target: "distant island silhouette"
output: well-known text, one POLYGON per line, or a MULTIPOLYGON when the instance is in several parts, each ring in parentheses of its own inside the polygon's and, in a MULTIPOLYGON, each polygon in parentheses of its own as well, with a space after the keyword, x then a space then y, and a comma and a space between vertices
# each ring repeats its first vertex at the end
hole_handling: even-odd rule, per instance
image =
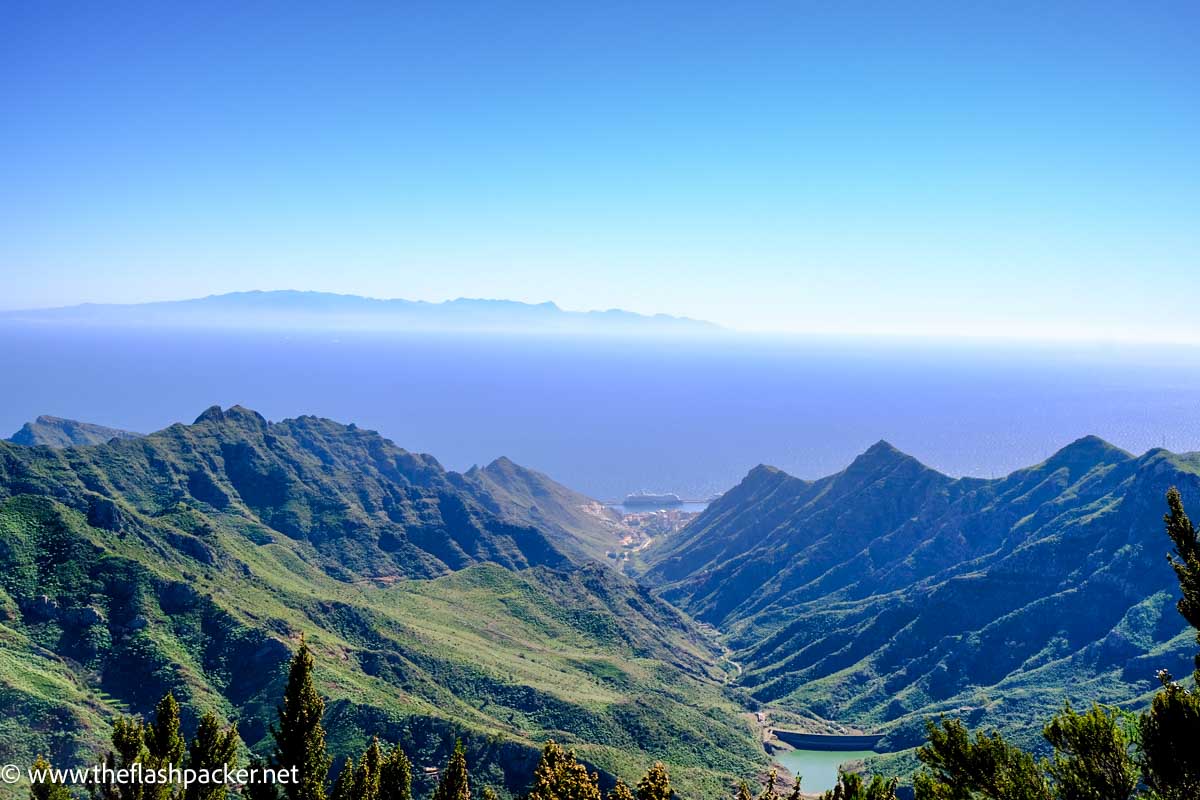
POLYGON ((183 300, 124 304, 83 304, 61 307, 0 312, 0 320, 81 325, 216 328, 254 328, 479 332, 644 333, 709 333, 723 330, 716 323, 664 314, 645 315, 620 309, 580 311, 564 310, 551 301, 536 304, 510 300, 461 298, 439 302, 371 298, 357 295, 306 291, 282 290, 237 292, 183 300))

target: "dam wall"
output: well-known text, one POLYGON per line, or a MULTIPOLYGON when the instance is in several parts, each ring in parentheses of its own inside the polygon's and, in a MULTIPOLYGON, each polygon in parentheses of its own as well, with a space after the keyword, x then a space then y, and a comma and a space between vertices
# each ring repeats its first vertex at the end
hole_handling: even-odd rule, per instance
POLYGON ((883 735, 831 735, 806 733, 776 729, 772 729, 773 736, 797 749, 824 751, 842 751, 873 750, 883 735))

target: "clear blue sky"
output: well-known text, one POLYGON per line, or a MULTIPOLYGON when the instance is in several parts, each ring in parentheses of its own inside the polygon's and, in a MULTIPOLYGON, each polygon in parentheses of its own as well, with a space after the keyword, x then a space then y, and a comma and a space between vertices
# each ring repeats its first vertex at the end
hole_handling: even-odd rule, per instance
POLYGON ((484 296, 686 314, 749 329, 1200 340, 1200 6, 1193 2, 659 3, 71 3, 29 1, 0 9, 0 308, 177 298, 251 288, 300 288, 418 299, 484 296))

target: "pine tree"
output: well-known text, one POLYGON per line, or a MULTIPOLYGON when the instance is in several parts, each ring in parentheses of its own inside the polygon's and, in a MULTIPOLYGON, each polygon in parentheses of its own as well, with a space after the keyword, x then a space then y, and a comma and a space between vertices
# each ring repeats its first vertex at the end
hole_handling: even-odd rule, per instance
POLYGON ((638 784, 636 795, 638 800, 670 800, 672 793, 668 770, 662 762, 656 762, 638 784))
POLYGON ((619 779, 606 795, 606 800, 634 800, 634 796, 629 786, 619 779))
MULTIPOLYGON (((1163 516, 1167 534, 1175 546, 1174 554, 1167 557, 1176 574, 1183 595, 1177 604, 1179 612, 1191 626, 1197 630, 1196 637, 1200 644, 1200 543, 1195 529, 1184 509, 1181 495, 1177 488, 1173 487, 1167 492, 1168 513, 1163 516)), ((1197 683, 1200 684, 1200 652, 1195 658, 1197 683)))
POLYGON ((1119 724, 1117 713, 1095 705, 1085 714, 1077 714, 1068 703, 1062 712, 1046 725, 1043 732, 1044 737, 1055 749, 1054 757, 1046 765, 1058 800, 1128 800, 1138 781, 1137 768, 1129 754, 1129 744, 1119 724))
POLYGON ((327 777, 331 761, 326 751, 325 734, 322 722, 324 703, 313 682, 314 658, 303 636, 291 663, 283 701, 278 710, 278 723, 272 730, 275 743, 274 766, 282 771, 296 768, 296 780, 283 785, 283 791, 288 800, 325 800, 327 777))
POLYGON ((940 726, 931 722, 927 723, 928 743, 917 750, 917 757, 926 768, 915 785, 917 800, 940 800, 944 798, 977 797, 992 800, 1048 800, 1052 797, 1049 785, 1036 759, 1028 753, 1010 744, 998 733, 977 733, 973 738, 960 720, 942 719, 940 726))
POLYGON ((433 800, 470 800, 469 777, 464 748, 460 739, 456 744, 446 768, 443 772, 433 795, 433 800))
POLYGON ((354 800, 356 769, 353 758, 348 756, 339 772, 329 795, 329 800, 354 800))
MULTIPOLYGON (((242 797, 246 800, 280 800, 280 793, 275 783, 263 780, 256 780, 246 784, 242 789, 242 797)), ((257 775, 262 775, 262 771, 269 768, 273 768, 270 761, 260 758, 251 758, 250 769, 255 770, 257 775)))
POLYGON ((1200 741, 1200 690, 1188 690, 1173 681, 1167 673, 1162 678, 1164 686, 1154 697, 1150 710, 1142 715, 1139 724, 1139 735, 1141 748, 1140 763, 1143 782, 1154 792, 1154 800, 1194 800, 1200 796, 1200 751, 1195 744, 1200 741))
POLYGON ((30 800, 71 800, 71 792, 60 782, 52 780, 49 774, 51 767, 50 763, 39 754, 32 765, 32 769, 35 775, 41 775, 43 779, 31 781, 29 794, 30 800))
POLYGON ((589 774, 585 765, 578 762, 574 751, 564 751, 560 745, 551 740, 544 746, 540 761, 534 772, 534 778, 526 800, 600 800, 601 796, 598 777, 596 773, 589 774))
POLYGON ((145 726, 141 719, 134 717, 119 717, 114 723, 110 739, 118 766, 126 769, 136 763, 144 761, 145 755, 145 726))
POLYGON ((744 781, 740 781, 737 791, 735 795, 736 800, 752 800, 752 796, 748 784, 744 781))
POLYGON ((371 743, 361 757, 354 779, 353 790, 354 800, 379 800, 382 760, 382 755, 377 737, 373 737, 371 743))
MULTIPOLYGON (((212 712, 206 712, 200 719, 195 736, 190 743, 187 762, 189 768, 199 772, 203 770, 216 770, 226 765, 231 769, 235 768, 238 761, 239 737, 235 723, 223 730, 218 719, 212 712)), ((196 781, 186 787, 184 796, 185 800, 224 800, 226 793, 226 786, 215 782, 203 783, 196 781)))
MULTIPOLYGON (((186 745, 185 739, 180 732, 180 706, 169 690, 156 705, 154 721, 143 726, 146 752, 145 764, 147 769, 166 773, 171 767, 181 768, 186 745)), ((176 795, 177 787, 168 783, 148 783, 144 786, 143 797, 147 800, 165 800, 176 795)))
MULTIPOLYGON (((112 747, 102 759, 102 765, 113 771, 130 768, 136 763, 144 762, 146 755, 146 732, 145 725, 139 718, 122 716, 114 721, 110 741, 112 747)), ((143 800, 145 784, 138 782, 122 783, 103 782, 89 784, 87 788, 90 795, 98 800, 143 800)))
POLYGON ((499 797, 495 791, 490 787, 484 787, 481 793, 481 800, 499 800, 499 797))
POLYGON ((412 774, 411 763, 401 747, 397 744, 388 753, 382 764, 380 776, 379 800, 412 800, 412 774))
POLYGON ((759 796, 758 800, 779 800, 779 796, 776 789, 778 779, 777 770, 771 769, 767 782, 764 786, 762 793, 759 796))
POLYGON ((789 795, 788 800, 803 800, 801 787, 802 781, 802 775, 796 775, 793 787, 791 792, 789 795))
MULTIPOLYGON (((838 781, 834 788, 823 793, 822 800, 897 800, 896 790, 898 783, 897 779, 886 779, 876 774, 869 783, 865 783, 863 778, 858 774, 839 771, 838 781)), ((943 796, 957 800, 976 797, 969 793, 962 794, 952 793, 943 796)))
MULTIPOLYGON (((1163 687, 1156 695, 1149 710, 1141 716, 1138 726, 1140 749, 1139 763, 1144 783, 1160 800, 1194 800, 1200 796, 1200 749, 1195 746, 1200 740, 1200 689, 1189 690, 1181 686, 1164 670, 1158 675, 1163 687)), ((1174 556, 1168 559, 1176 574, 1183 595, 1176 606, 1181 614, 1196 630, 1200 642, 1200 546, 1195 528, 1185 512, 1179 491, 1173 487, 1167 493, 1168 512, 1164 517, 1166 533, 1175 546, 1174 556)), ((1200 677, 1200 653, 1196 657, 1196 677, 1200 677)))

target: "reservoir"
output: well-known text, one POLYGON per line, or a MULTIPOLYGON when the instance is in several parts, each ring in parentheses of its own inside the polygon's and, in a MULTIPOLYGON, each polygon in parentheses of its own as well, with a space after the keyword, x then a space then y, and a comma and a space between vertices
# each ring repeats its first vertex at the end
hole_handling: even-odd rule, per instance
POLYGON ((819 793, 833 788, 836 783, 839 766, 849 762, 859 761, 877 754, 870 750, 850 751, 806 750, 795 749, 776 753, 775 760, 789 770, 793 776, 803 776, 801 787, 806 794, 819 793))

